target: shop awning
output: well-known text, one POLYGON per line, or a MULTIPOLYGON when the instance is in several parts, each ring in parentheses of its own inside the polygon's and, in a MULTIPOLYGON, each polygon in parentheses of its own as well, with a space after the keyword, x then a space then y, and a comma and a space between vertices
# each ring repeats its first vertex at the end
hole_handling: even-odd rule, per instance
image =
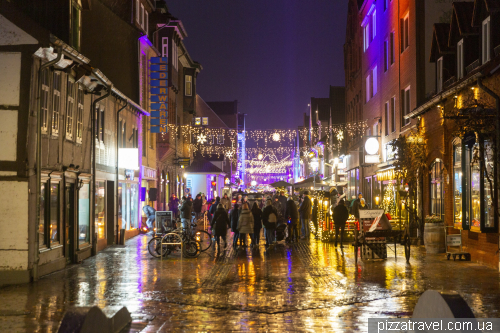
POLYGON ((394 167, 391 168, 378 171, 377 172, 377 181, 381 181, 394 180, 396 179, 396 176, 394 167))
POLYGON ((314 177, 316 178, 312 177, 308 178, 303 181, 294 184, 293 186, 297 188, 308 188, 313 187, 317 188, 326 187, 330 187, 330 185, 326 183, 318 176, 314 177))

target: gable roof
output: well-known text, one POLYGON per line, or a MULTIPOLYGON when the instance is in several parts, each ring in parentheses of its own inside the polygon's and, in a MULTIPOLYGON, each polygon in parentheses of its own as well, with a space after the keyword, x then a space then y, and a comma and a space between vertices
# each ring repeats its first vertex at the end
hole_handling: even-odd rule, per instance
POLYGON ((453 6, 452 17, 450 25, 450 31, 449 35, 448 44, 451 47, 459 40, 464 36, 473 34, 477 34, 479 32, 477 28, 472 26, 473 13, 474 7, 474 2, 455 2, 451 5, 453 6))
POLYGON ((193 161, 191 165, 185 169, 187 173, 215 173, 219 174, 224 172, 219 168, 217 167, 209 161, 204 158, 200 156, 196 156, 193 161))
POLYGON ((474 3, 474 7, 472 25, 475 26, 481 26, 481 21, 485 18, 481 15, 483 12, 483 10, 491 14, 492 12, 496 12, 500 11, 500 0, 475 0, 474 3))
POLYGON ((450 27, 450 23, 435 23, 433 29, 433 37, 431 49, 430 62, 434 62, 440 57, 445 54, 450 54, 454 53, 453 49, 448 47, 448 42, 450 27))

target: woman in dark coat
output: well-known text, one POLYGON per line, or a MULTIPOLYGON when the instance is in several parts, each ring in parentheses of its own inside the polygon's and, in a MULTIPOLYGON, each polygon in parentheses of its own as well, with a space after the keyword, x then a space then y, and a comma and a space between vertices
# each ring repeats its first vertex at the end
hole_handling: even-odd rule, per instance
POLYGON ((239 213, 239 204, 235 203, 232 210, 231 211, 230 215, 231 229, 234 234, 233 237, 233 247, 236 247, 238 239, 239 239, 238 225, 239 213))
POLYGON ((222 204, 219 204, 215 213, 213 217, 211 226, 214 237, 215 236, 218 247, 220 250, 220 238, 224 239, 225 248, 227 247, 226 236, 228 227, 230 226, 230 221, 227 213, 222 204))
POLYGON ((349 213, 347 208, 344 204, 344 200, 342 199, 334 209, 333 216, 335 228, 335 246, 337 246, 337 241, 339 233, 339 228, 340 230, 340 236, 341 248, 343 248, 343 236, 346 223, 349 217, 349 213))
POLYGON ((252 213, 254 218, 254 238, 252 244, 255 244, 255 246, 258 246, 260 242, 260 234, 262 227, 262 212, 259 208, 256 202, 253 205, 252 209, 252 213))
POLYGON ((318 200, 315 198, 313 202, 312 215, 312 221, 315 228, 315 235, 317 238, 318 230, 318 200))

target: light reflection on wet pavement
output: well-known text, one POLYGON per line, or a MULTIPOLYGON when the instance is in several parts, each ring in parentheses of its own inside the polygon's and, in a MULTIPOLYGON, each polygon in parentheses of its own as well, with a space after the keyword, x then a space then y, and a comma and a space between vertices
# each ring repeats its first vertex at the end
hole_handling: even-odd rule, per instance
POLYGON ((66 308, 73 306, 126 306, 133 315, 134 323, 126 330, 130 332, 211 331, 289 331, 306 332, 338 331, 350 332, 367 330, 367 319, 371 317, 409 317, 422 292, 429 289, 460 292, 478 317, 498 317, 500 298, 500 275, 493 269, 475 263, 447 261, 443 255, 426 255, 424 247, 413 247, 410 264, 406 263, 402 247, 398 247, 397 259, 388 249, 389 259, 380 261, 360 261, 355 265, 352 247, 344 246, 345 253, 332 245, 313 240, 292 245, 279 244, 266 251, 263 246, 257 249, 236 250, 230 249, 218 255, 211 249, 196 259, 182 259, 176 254, 162 261, 151 257, 147 250, 148 236, 139 236, 127 241, 127 246, 116 246, 108 248, 83 263, 45 277, 33 284, 0 288, 0 332, 55 332, 66 308))

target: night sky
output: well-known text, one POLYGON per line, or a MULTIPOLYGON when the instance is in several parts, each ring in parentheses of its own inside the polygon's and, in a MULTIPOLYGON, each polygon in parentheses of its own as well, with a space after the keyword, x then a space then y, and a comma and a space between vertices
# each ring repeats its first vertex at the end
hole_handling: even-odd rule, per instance
POLYGON ((330 85, 344 86, 343 47, 345 37, 347 13, 347 0, 187 0, 167 0, 169 11, 183 22, 188 34, 184 42, 192 59, 201 63, 204 69, 198 77, 197 93, 206 101, 229 101, 238 100, 239 111, 248 114, 246 126, 251 129, 295 128, 303 123, 303 113, 307 111, 310 97, 328 97, 330 85))

